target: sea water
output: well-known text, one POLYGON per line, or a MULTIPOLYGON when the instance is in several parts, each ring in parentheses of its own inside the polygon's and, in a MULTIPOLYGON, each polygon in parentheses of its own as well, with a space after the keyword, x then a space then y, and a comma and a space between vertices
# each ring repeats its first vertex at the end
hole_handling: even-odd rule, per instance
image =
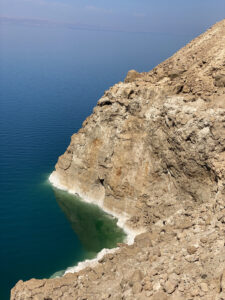
POLYGON ((179 36, 164 34, 128 33, 72 30, 64 28, 54 28, 9 24, 0 26, 0 188, 1 192, 0 197, 0 300, 9 299, 10 290, 19 279, 26 280, 33 278, 47 278, 58 275, 62 275, 65 270, 88 258, 92 258, 103 248, 111 248, 124 239, 124 233, 116 224, 117 220, 104 213, 94 205, 87 204, 77 197, 55 189, 50 185, 48 178, 53 169, 58 157, 66 150, 72 134, 80 128, 85 118, 89 115, 104 91, 117 82, 123 80, 128 70, 148 71, 190 40, 191 36, 179 36))

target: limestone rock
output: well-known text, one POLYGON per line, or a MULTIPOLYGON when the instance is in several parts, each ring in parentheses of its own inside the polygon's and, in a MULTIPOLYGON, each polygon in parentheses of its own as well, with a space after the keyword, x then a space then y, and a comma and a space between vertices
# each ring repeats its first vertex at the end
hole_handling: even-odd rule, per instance
POLYGON ((114 214, 127 217, 126 225, 137 232, 146 232, 137 236, 133 245, 120 244, 115 252, 102 258, 97 264, 73 274, 69 274, 58 279, 19 281, 11 292, 11 300, 54 299, 147 299, 154 300, 203 299, 209 300, 224 299, 225 287, 225 249, 224 245, 225 217, 225 89, 224 81, 225 67, 225 19, 195 39, 171 57, 149 72, 139 73, 133 70, 129 72, 124 82, 120 82, 106 91, 95 107, 92 115, 85 120, 81 129, 72 136, 70 144, 65 153, 60 157, 50 178, 51 182, 84 198, 90 199, 114 214))
POLYGON ((171 274, 168 279, 165 283, 164 285, 164 289, 168 294, 172 294, 176 289, 177 288, 179 283, 178 276, 175 274, 171 274))
POLYGON ((197 247, 193 246, 188 246, 187 250, 188 254, 190 254, 191 255, 196 253, 197 249, 197 247))
POLYGON ((221 278, 220 287, 223 292, 225 292, 225 270, 224 270, 221 276, 221 278))
POLYGON ((135 241, 139 246, 140 247, 151 247, 152 245, 152 240, 151 242, 152 235, 149 233, 143 233, 135 237, 135 241))
POLYGON ((206 293, 208 292, 208 285, 205 283, 201 283, 200 286, 201 290, 206 293))
POLYGON ((142 75, 136 71, 134 70, 130 70, 127 75, 124 81, 125 82, 127 83, 135 81, 136 79, 141 77, 142 75))

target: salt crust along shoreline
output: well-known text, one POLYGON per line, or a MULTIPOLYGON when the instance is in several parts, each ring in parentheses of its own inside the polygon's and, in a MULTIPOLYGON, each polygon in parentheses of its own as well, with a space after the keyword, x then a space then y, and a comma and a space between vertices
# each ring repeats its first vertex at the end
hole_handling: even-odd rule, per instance
MULTIPOLYGON (((105 212, 109 214, 118 219, 117 224, 118 227, 122 228, 126 235, 125 241, 128 245, 132 245, 136 236, 144 232, 145 231, 144 229, 134 230, 129 227, 125 224, 128 219, 128 215, 124 214, 124 215, 116 213, 113 211, 109 209, 104 207, 103 202, 104 201, 98 202, 97 202, 89 197, 88 197, 80 192, 71 189, 69 190, 66 186, 61 183, 55 171, 53 171, 49 177, 49 180, 52 185, 56 188, 67 192, 74 195, 78 195, 81 199, 81 200, 85 202, 94 204, 98 206, 105 212)), ((78 272, 87 267, 93 267, 98 264, 98 261, 103 258, 103 256, 107 254, 116 252, 119 248, 120 247, 114 247, 116 248, 108 249, 104 248, 97 254, 96 258, 86 260, 78 263, 77 266, 67 268, 67 269, 64 274, 78 272)))

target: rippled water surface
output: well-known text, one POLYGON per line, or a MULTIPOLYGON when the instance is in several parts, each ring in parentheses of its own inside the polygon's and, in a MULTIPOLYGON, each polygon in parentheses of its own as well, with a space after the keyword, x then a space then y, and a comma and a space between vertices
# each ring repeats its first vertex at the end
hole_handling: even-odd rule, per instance
POLYGON ((140 71, 147 71, 171 54, 188 41, 190 37, 147 34, 78 31, 66 29, 12 25, 1 25, 0 33, 0 180, 1 195, 0 200, 0 264, 1 268, 0 279, 0 300, 9 299, 10 288, 20 279, 26 280, 33 277, 39 278, 48 277, 57 272, 75 264, 82 259, 93 256, 104 247, 113 247, 124 238, 123 232, 117 228, 115 220, 104 214, 97 208, 82 202, 77 198, 53 189, 47 180, 59 156, 64 152, 70 141, 70 136, 80 128, 83 121, 91 112, 97 100, 107 88, 125 77, 127 71, 134 68, 140 71))

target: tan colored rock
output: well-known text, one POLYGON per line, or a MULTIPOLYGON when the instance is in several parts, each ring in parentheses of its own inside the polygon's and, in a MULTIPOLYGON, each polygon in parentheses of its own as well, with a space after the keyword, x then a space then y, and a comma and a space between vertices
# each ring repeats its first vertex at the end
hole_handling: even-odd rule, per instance
POLYGON ((179 295, 172 295, 169 300, 186 300, 183 296, 179 295))
POLYGON ((223 270, 223 272, 221 276, 220 284, 220 288, 224 293, 225 291, 225 270, 223 270))
POLYGON ((200 286, 201 290, 206 293, 207 293, 209 289, 208 290, 208 285, 205 283, 201 283, 200 286))
POLYGON ((144 290, 149 291, 150 291, 154 288, 153 287, 152 283, 149 278, 145 278, 143 284, 143 286, 144 290))
POLYGON ((175 291, 178 286, 179 283, 178 276, 174 273, 169 276, 167 281, 165 282, 164 287, 165 292, 169 293, 167 294, 171 294, 175 291))
POLYGON ((193 246, 188 246, 187 250, 188 254, 190 254, 191 255, 196 253, 197 249, 197 247, 193 246))
POLYGON ((125 82, 127 83, 135 81, 136 79, 141 77, 142 75, 135 70, 130 70, 127 74, 127 75, 124 81, 125 82))
POLYGON ((131 277, 129 281, 130 286, 133 286, 135 282, 139 282, 140 283, 142 281, 143 277, 143 275, 141 271, 139 270, 135 270, 131 277))
POLYGON ((135 238, 135 241, 138 245, 140 247, 151 247, 152 245, 152 240, 151 242, 152 236, 152 234, 150 233, 143 233, 139 235, 138 234, 135 238))
POLYGON ((193 297, 198 296, 199 295, 199 291, 198 287, 193 287, 190 291, 190 295, 193 297))
POLYGON ((11 292, 11 300, 50 299, 95 299, 143 299, 147 297, 152 300, 204 299, 208 300, 221 299, 225 291, 225 250, 224 243, 225 221, 224 213, 225 193, 225 97, 224 77, 225 46, 225 19, 180 50, 173 56, 149 72, 141 74, 130 70, 124 83, 120 82, 106 91, 95 107, 92 115, 85 120, 81 129, 72 136, 70 144, 65 153, 61 156, 50 179, 54 183, 102 206, 113 214, 127 217, 126 225, 138 232, 146 232, 137 236, 133 245, 120 244, 116 252, 105 256, 98 263, 75 274, 68 274, 59 279, 19 281, 11 292))
POLYGON ((200 240, 201 242, 205 244, 206 242, 207 244, 207 237, 202 237, 200 240))
POLYGON ((151 300, 160 300, 158 299, 163 300, 169 300, 168 294, 167 296, 164 292, 160 291, 161 292, 156 293, 152 298, 151 300))
POLYGON ((132 290, 133 294, 137 294, 141 292, 142 290, 142 286, 140 282, 135 282, 133 285, 132 290))

